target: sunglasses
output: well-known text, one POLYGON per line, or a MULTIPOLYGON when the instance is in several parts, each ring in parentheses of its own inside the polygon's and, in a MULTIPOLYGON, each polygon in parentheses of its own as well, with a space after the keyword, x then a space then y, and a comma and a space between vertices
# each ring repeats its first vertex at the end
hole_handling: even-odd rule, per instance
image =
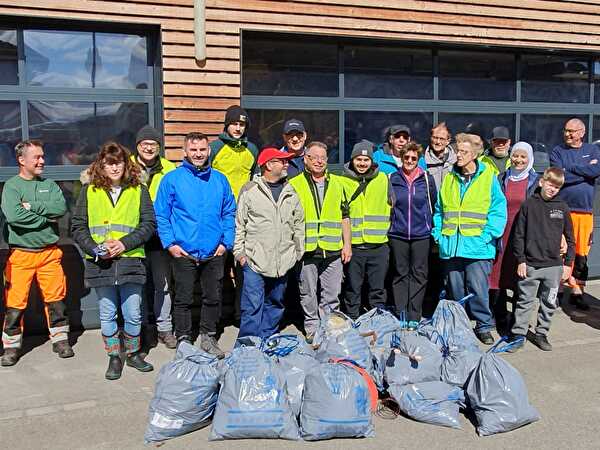
POLYGON ((414 156, 405 156, 401 159, 403 159, 403 161, 414 161, 412 162, 418 161, 418 157, 414 156))
POLYGON ((397 139, 401 137, 405 138, 403 139, 408 139, 410 137, 408 133, 404 132, 399 132, 394 134, 393 133, 393 138, 397 139))

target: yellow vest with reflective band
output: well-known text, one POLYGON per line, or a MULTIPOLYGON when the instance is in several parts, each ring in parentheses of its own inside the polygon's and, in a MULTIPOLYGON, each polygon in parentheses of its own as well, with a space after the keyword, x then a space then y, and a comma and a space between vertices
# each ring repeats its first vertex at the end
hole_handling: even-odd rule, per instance
POLYGON ((345 200, 343 183, 340 176, 327 174, 327 186, 320 214, 318 213, 314 197, 308 182, 306 174, 301 174, 288 181, 296 190, 305 213, 305 251, 314 251, 318 248, 328 251, 339 251, 343 248, 342 231, 342 217, 341 204, 345 200))
MULTIPOLYGON (((141 189, 139 186, 125 188, 121 193, 115 206, 113 206, 110 196, 104 189, 96 188, 91 184, 87 190, 87 200, 88 226, 93 240, 98 244, 100 244, 109 239, 113 239, 118 240, 136 229, 140 221, 141 189)), ((144 247, 142 246, 123 253, 121 256, 126 257, 145 257, 144 247)))
MULTIPOLYGON (((148 188, 151 200, 154 202, 157 194, 160 183, 163 177, 169 172, 176 169, 177 166, 172 162, 159 156, 162 169, 161 171, 153 175, 149 186, 147 182, 144 183, 148 188)), ((140 165, 137 160, 135 155, 131 154, 131 160, 136 164, 140 165)), ((144 172, 143 168, 140 169, 144 172)))
MULTIPOLYGON (((484 163, 488 165, 494 172, 496 176, 500 173, 500 172, 498 168, 491 158, 487 155, 482 155, 477 158, 478 160, 479 161, 484 163)), ((505 163, 505 170, 507 170, 510 168, 511 164, 510 158, 508 158, 505 163)))
MULTIPOLYGON (((369 182, 365 190, 350 203, 350 217, 352 228, 352 244, 357 245, 365 243, 376 244, 386 243, 388 240, 387 234, 390 226, 390 214, 391 208, 388 202, 388 192, 389 182, 387 176, 380 171, 377 176, 369 182)), ((359 186, 359 182, 348 177, 343 177, 346 191, 346 197, 349 202, 354 193, 359 186)))
POLYGON ((491 186, 496 175, 493 170, 484 164, 485 169, 475 177, 467 188, 461 202, 460 191, 460 182, 457 174, 452 173, 444 179, 441 189, 441 198, 443 206, 443 224, 441 234, 448 236, 454 235, 457 231, 464 236, 480 236, 487 222, 487 217, 491 203, 491 186))

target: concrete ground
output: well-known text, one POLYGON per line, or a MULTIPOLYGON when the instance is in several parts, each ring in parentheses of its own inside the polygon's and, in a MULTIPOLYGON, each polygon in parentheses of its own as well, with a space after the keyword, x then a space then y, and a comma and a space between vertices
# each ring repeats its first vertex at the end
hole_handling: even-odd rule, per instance
MULTIPOLYGON (((592 307, 588 312, 575 311, 567 305, 556 314, 550 337, 555 351, 544 353, 528 342, 522 351, 504 357, 524 375, 529 391, 530 402, 541 412, 542 421, 509 433, 483 438, 477 436, 474 425, 462 416, 463 430, 454 430, 418 423, 403 417, 393 419, 375 418, 376 437, 372 439, 352 440, 336 440, 314 443, 270 441, 207 442, 208 428, 164 443, 165 448, 180 449, 194 448, 236 449, 277 448, 354 448, 358 449, 405 448, 439 449, 456 448, 488 448, 492 449, 525 448, 570 448, 587 449, 598 448, 598 437, 600 409, 600 286, 592 286, 586 299, 592 307)), ((60 361, 51 351, 51 344, 43 339, 31 339, 27 343, 29 350, 15 367, 0 369, 0 447, 6 449, 127 449, 144 448, 143 437, 146 425, 148 404, 151 398, 158 368, 172 357, 173 352, 161 346, 151 351, 148 358, 157 368, 154 372, 145 375, 127 367, 119 381, 108 382, 103 377, 107 361, 98 330, 84 332, 74 345, 76 357, 60 361)), ((219 342, 225 348, 230 349, 238 330, 230 326, 219 342)))

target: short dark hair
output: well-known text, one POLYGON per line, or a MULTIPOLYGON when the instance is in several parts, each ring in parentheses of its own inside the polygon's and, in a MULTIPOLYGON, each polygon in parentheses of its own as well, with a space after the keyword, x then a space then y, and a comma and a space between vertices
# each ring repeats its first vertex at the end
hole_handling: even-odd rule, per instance
POLYGON ((15 156, 18 162, 18 158, 23 155, 24 152, 26 148, 31 147, 36 147, 43 148, 43 142, 40 140, 35 139, 31 139, 29 140, 25 140, 18 143, 15 147, 15 156))
POLYGON ((207 140, 208 142, 208 138, 204 133, 200 132, 190 132, 184 136, 184 146, 185 146, 187 142, 196 141, 207 140))

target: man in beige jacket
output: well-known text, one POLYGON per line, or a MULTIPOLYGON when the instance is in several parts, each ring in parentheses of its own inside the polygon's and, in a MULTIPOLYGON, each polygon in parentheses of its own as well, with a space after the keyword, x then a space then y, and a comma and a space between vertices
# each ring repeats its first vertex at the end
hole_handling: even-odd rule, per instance
POLYGON ((298 196, 286 179, 289 160, 294 154, 280 151, 274 148, 265 148, 257 158, 262 174, 244 185, 239 194, 236 221, 236 232, 233 253, 243 270, 244 278, 241 296, 241 316, 239 337, 248 336, 268 337, 277 332, 279 323, 284 312, 283 298, 287 282, 288 271, 300 260, 304 252, 305 235, 304 224, 304 213, 298 196))

